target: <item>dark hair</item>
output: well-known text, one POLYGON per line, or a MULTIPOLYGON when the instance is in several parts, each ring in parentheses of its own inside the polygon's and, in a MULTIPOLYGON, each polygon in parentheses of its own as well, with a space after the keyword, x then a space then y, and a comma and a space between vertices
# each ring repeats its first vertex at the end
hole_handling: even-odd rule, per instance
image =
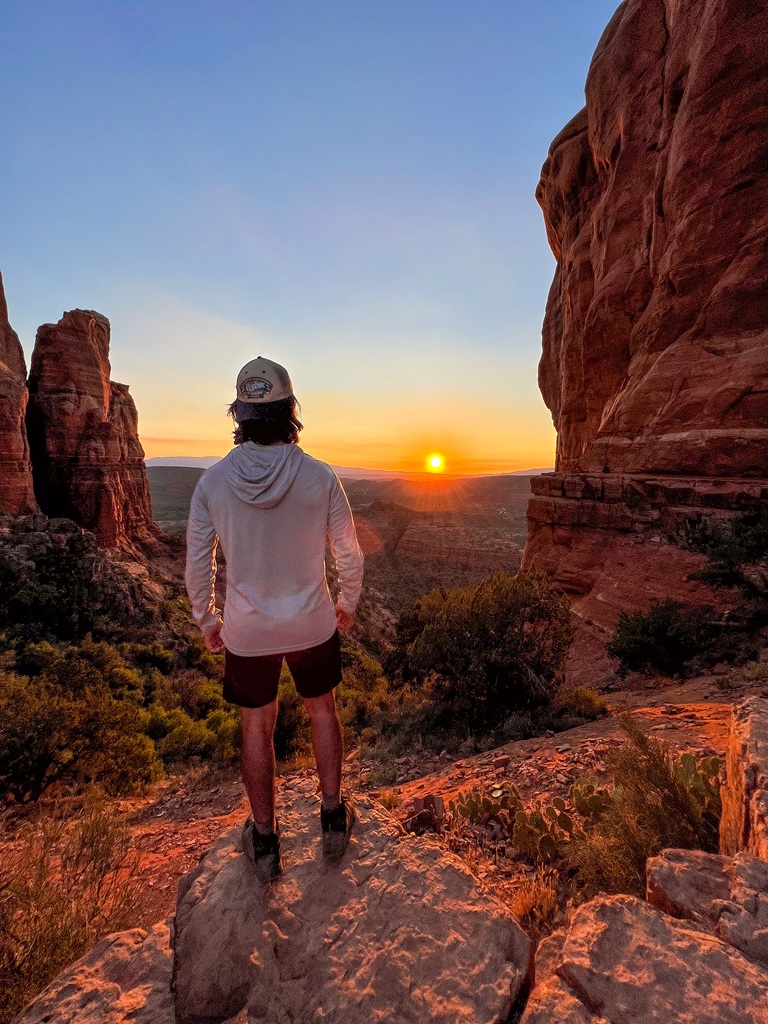
POLYGON ((303 425, 298 418, 299 407, 294 395, 288 398, 260 405, 234 401, 227 412, 237 424, 233 435, 235 446, 247 441, 262 445, 269 445, 279 442, 294 444, 298 442, 299 431, 303 430, 303 425))

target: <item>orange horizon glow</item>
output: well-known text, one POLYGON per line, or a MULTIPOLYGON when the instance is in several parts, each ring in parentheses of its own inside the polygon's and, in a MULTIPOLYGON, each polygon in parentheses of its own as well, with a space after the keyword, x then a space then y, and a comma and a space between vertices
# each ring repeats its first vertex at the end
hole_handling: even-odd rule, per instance
MULTIPOLYGON (((303 450, 317 458, 332 465, 422 478, 426 481, 438 477, 445 479, 502 474, 552 468, 554 464, 551 451, 543 445, 539 451, 531 450, 529 457, 522 455, 496 458, 493 452, 484 457, 453 452, 450 457, 443 456, 442 469, 431 469, 423 455, 416 452, 388 455, 380 454, 373 445, 369 450, 353 450, 349 447, 314 444, 302 435, 298 441, 303 450)), ((226 438, 197 439, 145 436, 139 435, 147 459, 162 457, 223 457, 233 448, 226 438)))
POLYGON ((426 457, 426 468, 429 473, 443 473, 446 468, 445 459, 443 455, 435 451, 426 457))
MULTIPOLYGON (((549 414, 538 402, 481 403, 468 398, 459 411, 450 399, 436 394, 428 400, 401 398, 395 403, 388 394, 357 395, 352 392, 302 392, 301 421, 305 424, 299 442, 303 451, 333 466, 428 478, 491 475, 546 468, 554 465, 555 434, 549 414), (442 460, 439 466, 426 464, 435 455, 442 460)), ((147 457, 223 457, 232 448, 232 422, 226 415, 225 403, 214 404, 205 393, 194 405, 177 397, 169 409, 168 384, 154 383, 151 389, 142 382, 132 389, 139 412, 139 435, 147 457)))

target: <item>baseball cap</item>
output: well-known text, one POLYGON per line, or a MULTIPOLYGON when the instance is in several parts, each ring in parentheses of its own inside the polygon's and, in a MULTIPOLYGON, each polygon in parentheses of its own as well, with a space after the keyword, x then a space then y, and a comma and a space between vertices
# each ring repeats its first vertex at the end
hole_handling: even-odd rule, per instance
POLYGON ((238 400, 250 404, 275 402, 291 397, 293 393, 292 382, 286 369, 279 364, 260 355, 246 364, 238 374, 236 387, 238 400))

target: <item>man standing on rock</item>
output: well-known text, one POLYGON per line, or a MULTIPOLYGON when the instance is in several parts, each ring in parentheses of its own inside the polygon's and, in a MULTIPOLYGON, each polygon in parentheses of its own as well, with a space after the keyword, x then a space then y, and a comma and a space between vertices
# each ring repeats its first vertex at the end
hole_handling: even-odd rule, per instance
POLYGON ((243 847, 265 882, 281 871, 278 829, 274 809, 275 756, 273 739, 277 716, 277 694, 283 659, 287 664, 310 717, 312 743, 322 790, 321 825, 324 856, 337 861, 345 851, 354 818, 353 805, 341 795, 342 736, 333 693, 342 676, 339 629, 350 628, 362 587, 363 559, 346 495, 333 469, 298 448, 299 419, 291 379, 283 366, 259 356, 240 370, 230 412, 237 425, 234 450, 202 475, 193 494, 187 530, 186 585, 195 618, 210 651, 225 653, 224 698, 242 708, 242 774, 252 812, 243 829, 243 847), (216 606, 215 585, 218 544, 228 567, 224 616, 216 606), (334 608, 325 577, 326 536, 336 563, 341 594, 334 608))

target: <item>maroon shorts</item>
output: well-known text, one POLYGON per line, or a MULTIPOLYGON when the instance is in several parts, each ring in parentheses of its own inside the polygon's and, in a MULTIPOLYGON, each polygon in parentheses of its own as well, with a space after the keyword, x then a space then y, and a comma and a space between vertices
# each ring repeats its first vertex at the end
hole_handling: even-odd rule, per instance
POLYGON ((311 648, 278 654, 254 656, 239 656, 225 650, 225 665, 223 689, 223 697, 228 702, 243 707, 256 708, 271 704, 277 697, 282 665, 285 659, 299 694, 306 699, 322 696, 334 689, 340 683, 342 675, 340 635, 337 629, 328 640, 311 648))

